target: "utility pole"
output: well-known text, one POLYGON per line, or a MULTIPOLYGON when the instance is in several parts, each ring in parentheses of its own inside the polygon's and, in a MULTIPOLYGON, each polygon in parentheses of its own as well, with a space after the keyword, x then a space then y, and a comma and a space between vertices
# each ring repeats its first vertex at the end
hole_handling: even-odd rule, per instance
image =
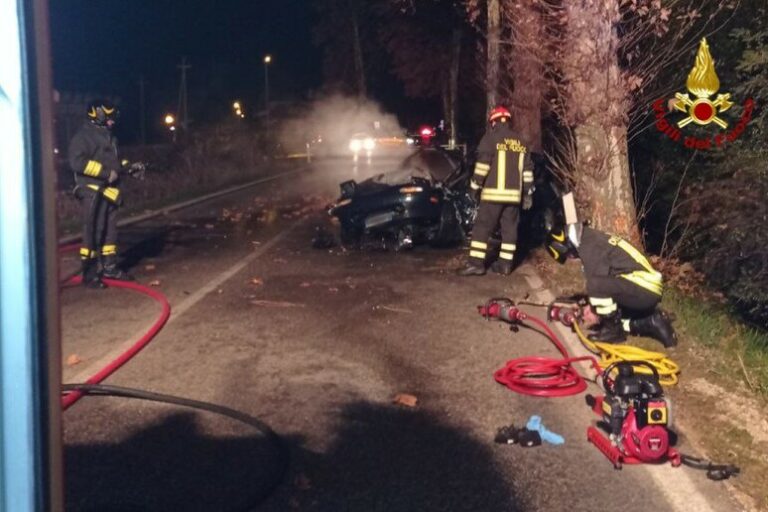
POLYGON ((191 65, 187 64, 186 57, 183 57, 181 63, 177 67, 181 72, 178 107, 178 116, 181 127, 186 131, 188 128, 189 123, 188 114, 187 74, 187 70, 191 68, 191 65))
POLYGON ((142 145, 146 145, 146 108, 145 99, 145 80, 143 75, 141 75, 138 82, 139 86, 140 100, 140 141, 142 145))

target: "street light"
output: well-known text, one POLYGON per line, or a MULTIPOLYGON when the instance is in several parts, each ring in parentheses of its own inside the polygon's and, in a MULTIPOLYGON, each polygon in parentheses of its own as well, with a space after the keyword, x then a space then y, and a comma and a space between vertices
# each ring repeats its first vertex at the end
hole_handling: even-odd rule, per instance
POLYGON ((263 60, 264 64, 265 88, 265 107, 266 119, 267 131, 269 128, 270 119, 269 110, 269 88, 268 67, 272 60, 272 55, 266 55, 263 60))
POLYGON ((164 123, 173 134, 173 142, 176 142, 176 128, 175 124, 176 120, 174 115, 173 115, 169 113, 165 115, 164 119, 164 123))

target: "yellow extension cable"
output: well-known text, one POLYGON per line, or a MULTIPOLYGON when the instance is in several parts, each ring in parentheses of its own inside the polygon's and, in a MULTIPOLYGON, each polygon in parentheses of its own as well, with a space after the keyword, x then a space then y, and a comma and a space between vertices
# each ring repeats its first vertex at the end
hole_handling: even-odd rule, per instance
MULTIPOLYGON (((573 326, 579 338, 585 347, 600 358, 600 366, 604 369, 615 362, 631 360, 636 361, 645 361, 657 369, 661 385, 670 386, 677 384, 680 367, 663 353, 645 350, 635 346, 619 345, 592 341, 585 336, 578 323, 574 321, 573 326)), ((638 373, 651 374, 651 370, 642 365, 637 365, 635 369, 638 373)))

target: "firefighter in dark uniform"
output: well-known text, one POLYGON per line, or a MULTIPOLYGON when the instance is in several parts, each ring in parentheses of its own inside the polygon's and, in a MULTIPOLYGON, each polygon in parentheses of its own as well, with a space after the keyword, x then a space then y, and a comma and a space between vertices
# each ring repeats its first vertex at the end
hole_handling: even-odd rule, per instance
POLYGON ((662 275, 654 269, 646 257, 626 240, 577 223, 568 225, 567 229, 555 229, 550 232, 548 250, 559 263, 564 263, 568 257, 581 258, 590 306, 601 322, 590 338, 596 341, 618 343, 626 340, 626 333, 658 339, 665 347, 676 346, 677 339, 668 316, 657 307, 662 297, 663 287, 662 275))
POLYGON ((121 170, 132 171, 133 167, 129 166, 127 161, 121 162, 118 156, 117 143, 111 131, 119 114, 117 107, 108 101, 97 100, 91 103, 87 111, 87 121, 74 136, 69 145, 68 154, 69 164, 75 175, 75 195, 81 205, 83 233, 80 255, 82 266, 83 284, 92 288, 104 288, 105 284, 101 281, 101 277, 122 280, 133 279, 118 267, 116 214, 123 200, 119 188, 121 170))
POLYGON ((510 275, 516 246, 520 206, 527 210, 531 207, 534 177, 532 160, 529 149, 522 140, 511 131, 510 124, 511 114, 505 107, 499 106, 491 110, 489 117, 490 129, 481 140, 478 149, 478 155, 470 187, 479 194, 479 208, 473 229, 468 262, 465 268, 458 271, 459 275, 467 276, 482 275, 486 274, 486 260, 490 240, 500 223, 502 241, 498 258, 490 267, 494 272, 504 275, 510 275))

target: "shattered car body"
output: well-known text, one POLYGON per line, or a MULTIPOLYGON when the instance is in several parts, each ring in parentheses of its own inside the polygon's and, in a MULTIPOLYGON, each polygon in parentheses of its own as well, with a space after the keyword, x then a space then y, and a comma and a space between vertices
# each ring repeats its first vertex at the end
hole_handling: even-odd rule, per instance
POLYGON ((342 243, 347 246, 374 245, 397 250, 408 249, 418 244, 441 246, 461 243, 466 239, 471 229, 476 211, 476 205, 469 191, 469 173, 460 160, 442 150, 424 149, 405 159, 399 168, 391 172, 380 174, 359 183, 352 180, 341 183, 341 196, 329 209, 329 213, 340 221, 342 243))

